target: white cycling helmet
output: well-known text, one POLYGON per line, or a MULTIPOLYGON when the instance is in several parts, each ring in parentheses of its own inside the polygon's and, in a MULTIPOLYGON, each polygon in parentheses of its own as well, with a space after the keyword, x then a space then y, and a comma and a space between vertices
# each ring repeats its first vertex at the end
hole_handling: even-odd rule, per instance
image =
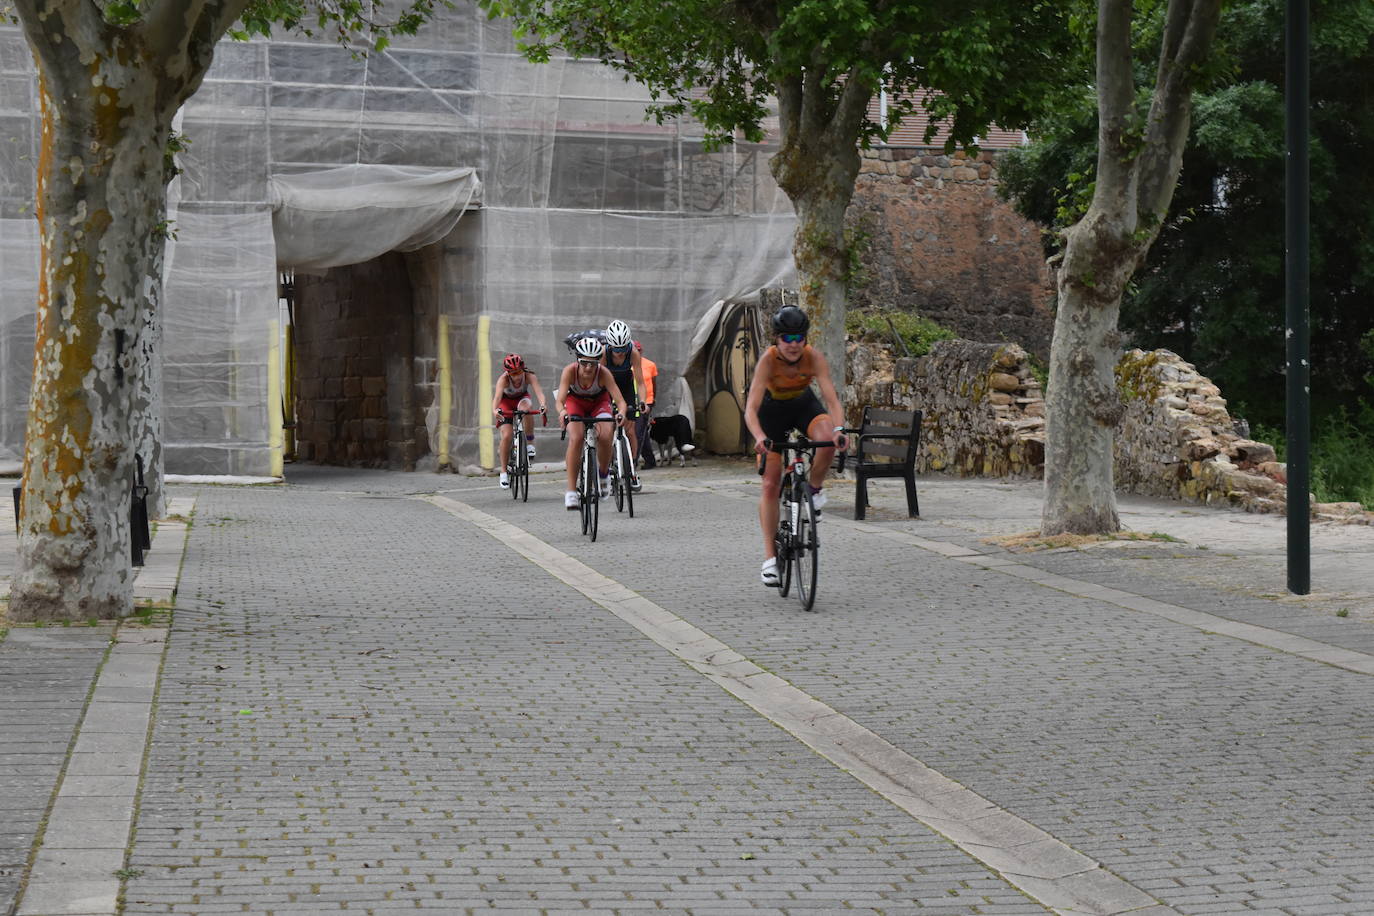
POLYGON ((606 332, 606 344, 613 348, 624 348, 630 346, 632 342, 630 327, 623 320, 614 320, 608 326, 606 332))
POLYGON ((604 347, 600 340, 593 337, 583 337, 577 341, 575 348, 576 355, 580 358, 596 360, 600 358, 604 353, 604 347))

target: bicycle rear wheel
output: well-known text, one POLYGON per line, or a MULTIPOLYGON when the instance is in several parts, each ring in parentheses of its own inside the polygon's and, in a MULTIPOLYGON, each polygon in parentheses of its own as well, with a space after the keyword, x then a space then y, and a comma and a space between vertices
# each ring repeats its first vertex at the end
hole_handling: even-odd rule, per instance
POLYGON ((621 464, 619 443, 618 439, 613 442, 614 450, 610 467, 610 484, 615 500, 617 511, 624 512, 626 491, 628 488, 627 483, 624 477, 621 464))
POLYGON ((796 530, 793 535, 798 596, 804 610, 811 611, 815 602, 818 579, 819 547, 815 519, 815 511, 811 495, 807 492, 800 503, 796 530))

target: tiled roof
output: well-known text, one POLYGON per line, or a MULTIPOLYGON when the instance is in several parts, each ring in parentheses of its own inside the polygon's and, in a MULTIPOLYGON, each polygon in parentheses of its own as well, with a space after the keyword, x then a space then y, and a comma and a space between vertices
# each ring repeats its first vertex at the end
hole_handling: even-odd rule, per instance
MULTIPOLYGON (((919 106, 916 111, 902 120, 883 145, 890 147, 942 147, 948 133, 943 124, 928 143, 923 137, 930 120, 919 106)), ((984 149, 1007 149, 1021 146, 1026 143, 1026 134, 1020 130, 1009 130, 993 127, 983 136, 979 137, 979 148, 984 149)), ((876 96, 869 103, 868 118, 876 124, 881 120, 882 97, 876 96)))

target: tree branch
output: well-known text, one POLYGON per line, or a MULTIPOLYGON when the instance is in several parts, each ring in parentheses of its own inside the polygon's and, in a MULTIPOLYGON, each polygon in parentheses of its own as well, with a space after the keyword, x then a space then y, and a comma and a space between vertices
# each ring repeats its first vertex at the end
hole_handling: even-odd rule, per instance
POLYGON ((803 97, 803 80, 800 74, 786 77, 777 81, 776 90, 779 108, 779 122, 782 133, 781 142, 783 146, 791 145, 801 128, 803 97))
POLYGON ((175 106, 179 106, 198 88, 212 60, 214 46, 246 9, 251 0, 159 0, 148 8, 140 27, 144 40, 155 60, 163 62, 163 96, 175 106))
POLYGON ((19 17, 29 45, 38 60, 43 76, 55 90, 53 81, 58 80, 63 69, 59 64, 60 58, 74 54, 85 55, 90 46, 101 46, 103 42, 99 35, 105 27, 102 15, 94 0, 14 0, 14 8, 19 17))
POLYGON ((834 145, 847 142, 852 143, 859 135, 860 129, 867 116, 868 105, 873 95, 874 90, 859 78, 858 68, 854 67, 848 73, 829 127, 827 143, 837 148, 842 148, 834 145))
POLYGON ((1096 33, 1099 141, 1094 202, 1118 209, 1124 202, 1131 186, 1131 149, 1129 127, 1134 98, 1134 81, 1132 71, 1131 32, 1132 6, 1130 0, 1098 0, 1098 19, 1096 33))
POLYGON ((1164 37, 1139 168, 1138 210, 1162 220, 1170 204, 1180 171, 1191 120, 1191 96, 1198 66, 1210 50, 1220 14, 1221 0, 1170 0, 1164 37))

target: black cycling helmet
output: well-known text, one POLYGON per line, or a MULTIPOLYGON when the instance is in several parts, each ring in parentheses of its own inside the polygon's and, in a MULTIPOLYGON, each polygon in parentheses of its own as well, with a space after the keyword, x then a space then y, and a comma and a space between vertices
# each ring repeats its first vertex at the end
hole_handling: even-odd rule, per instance
POLYGON ((788 305, 781 308, 772 316, 771 324, 774 335, 803 333, 808 333, 810 320, 803 310, 796 306, 788 305))

